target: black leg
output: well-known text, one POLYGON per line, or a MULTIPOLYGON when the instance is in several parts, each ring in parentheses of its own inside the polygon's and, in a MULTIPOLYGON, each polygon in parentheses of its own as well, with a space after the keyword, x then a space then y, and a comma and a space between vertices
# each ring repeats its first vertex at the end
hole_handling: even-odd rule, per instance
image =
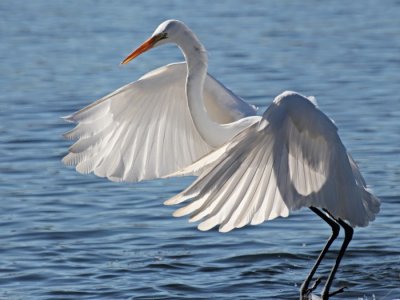
MULTIPOLYGON (((330 292, 330 288, 334 279, 335 275, 340 263, 343 256, 352 238, 353 234, 353 228, 349 225, 340 219, 335 220, 344 228, 345 232, 345 237, 339 253, 334 266, 333 267, 330 273, 324 288, 321 296, 323 300, 328 300, 330 296, 332 296, 339 293, 343 291, 343 288, 340 289, 331 293, 330 292)), ((333 218, 328 212, 327 213, 333 218)))
POLYGON ((303 283, 300 290, 300 300, 308 299, 311 292, 316 288, 320 281, 319 278, 310 290, 309 285, 316 271, 332 243, 337 237, 340 231, 340 227, 335 220, 332 219, 318 209, 314 207, 310 207, 310 209, 330 225, 332 229, 332 233, 325 246, 319 255, 315 263, 307 277, 303 283))

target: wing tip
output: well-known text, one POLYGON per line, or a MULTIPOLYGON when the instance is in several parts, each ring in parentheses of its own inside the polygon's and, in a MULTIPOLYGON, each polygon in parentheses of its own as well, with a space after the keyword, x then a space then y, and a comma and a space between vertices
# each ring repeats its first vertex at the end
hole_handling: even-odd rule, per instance
POLYGON ((218 231, 222 233, 226 233, 231 231, 235 228, 232 226, 220 226, 218 230, 218 231))
POLYGON ((62 158, 61 161, 64 165, 69 166, 75 166, 76 164, 76 163, 73 157, 73 153, 72 155, 70 151, 69 153, 62 158))
POLYGON ((74 118, 74 114, 70 114, 70 115, 59 117, 65 121, 70 123, 74 123, 76 120, 74 118))
POLYGON ((64 139, 71 140, 75 140, 74 136, 73 135, 74 129, 71 130, 66 132, 62 134, 62 136, 64 139))
POLYGON ((187 207, 182 207, 184 208, 181 208, 173 212, 173 217, 181 217, 186 215, 187 213, 185 209, 187 207))
POLYGON ((197 226, 198 230, 203 231, 207 231, 213 228, 216 225, 211 225, 207 223, 209 222, 205 221, 201 223, 197 226))
POLYGON ((163 204, 167 206, 169 206, 181 203, 183 201, 182 198, 181 194, 178 194, 170 198, 165 201, 164 202, 163 204))

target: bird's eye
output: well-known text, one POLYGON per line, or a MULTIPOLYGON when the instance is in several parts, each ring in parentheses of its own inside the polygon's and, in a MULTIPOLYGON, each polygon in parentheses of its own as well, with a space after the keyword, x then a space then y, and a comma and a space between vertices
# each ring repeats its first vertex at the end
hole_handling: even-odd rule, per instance
POLYGON ((156 42, 160 42, 159 41, 167 38, 168 36, 166 32, 163 32, 159 34, 156 36, 156 42))

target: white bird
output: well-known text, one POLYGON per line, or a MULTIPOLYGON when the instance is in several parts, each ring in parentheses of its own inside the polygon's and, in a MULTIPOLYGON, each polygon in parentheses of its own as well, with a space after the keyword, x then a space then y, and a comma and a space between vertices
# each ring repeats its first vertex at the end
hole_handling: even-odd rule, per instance
POLYGON ((256 116, 255 108, 247 104, 207 73, 207 59, 206 50, 195 35, 184 23, 174 20, 168 20, 159 25, 150 38, 128 56, 122 63, 127 63, 145 51, 167 43, 176 43, 184 54, 186 62, 166 66, 150 72, 138 80, 121 88, 66 118, 79 124, 64 136, 79 140, 70 147, 68 155, 63 159, 66 164, 76 165, 77 172, 91 173, 114 180, 135 181, 160 177, 195 175, 200 175, 186 190, 166 201, 168 205, 191 200, 190 204, 177 210, 175 216, 191 215, 190 221, 200 221, 199 230, 208 230, 220 224, 219 230, 225 232, 250 224, 255 225, 279 216, 286 217, 290 212, 307 206, 333 228, 331 236, 301 288, 301 299, 307 299, 320 281, 309 288, 311 280, 330 245, 337 236, 341 225, 345 230, 345 238, 340 252, 322 292, 322 299, 326 299, 344 289, 330 293, 330 288, 341 259, 352 237, 353 227, 368 225, 379 211, 380 202, 368 189, 356 163, 347 152, 338 135, 336 126, 313 102, 313 98, 308 98, 294 92, 285 92, 278 96, 262 116, 256 116))
POLYGON ((79 139, 69 150, 69 154, 62 159, 66 165, 74 165, 79 173, 92 173, 116 181, 129 181, 133 182, 165 176, 190 164, 230 139, 241 130, 261 118, 256 115, 256 108, 245 102, 207 73, 207 56, 205 48, 187 26, 178 21, 166 21, 160 25, 149 39, 122 63, 126 63, 141 53, 166 43, 177 43, 182 50, 186 59, 186 63, 176 63, 165 66, 148 73, 138 80, 123 87, 64 119, 78 123, 77 127, 63 135, 69 139, 79 139))

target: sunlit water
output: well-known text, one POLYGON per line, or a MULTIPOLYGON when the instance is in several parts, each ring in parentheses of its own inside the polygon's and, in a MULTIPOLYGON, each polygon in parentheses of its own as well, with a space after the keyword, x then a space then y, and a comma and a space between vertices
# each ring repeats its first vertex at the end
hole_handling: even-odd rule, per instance
MULTIPOLYGON (((174 208, 162 206, 163 201, 181 190, 191 182, 191 178, 151 181, 138 184, 118 184, 91 176, 81 175, 59 162, 70 144, 60 136, 72 127, 59 119, 158 66, 182 59, 180 52, 172 46, 157 49, 142 56, 126 67, 119 67, 120 60, 151 33, 160 22, 169 18, 181 19, 194 29, 209 51, 210 72, 231 89, 263 110, 277 94, 288 89, 317 97, 320 106, 338 125, 342 139, 359 164, 367 181, 382 200, 381 214, 369 227, 356 230, 354 239, 338 273, 335 287, 349 287, 338 299, 395 299, 400 297, 400 1, 339 1, 335 2, 305 1, 229 1, 192 2, 188 1, 105 1, 0 1, 0 8, 0 253, 0 299, 297 299, 298 289, 330 232, 325 224, 307 210, 293 213, 290 217, 223 234, 216 231, 200 232, 185 219, 174 219, 171 215, 174 208)), ((327 275, 334 258, 332 253, 321 267, 320 275, 327 275)), ((341 245, 335 242, 334 251, 341 245)))

